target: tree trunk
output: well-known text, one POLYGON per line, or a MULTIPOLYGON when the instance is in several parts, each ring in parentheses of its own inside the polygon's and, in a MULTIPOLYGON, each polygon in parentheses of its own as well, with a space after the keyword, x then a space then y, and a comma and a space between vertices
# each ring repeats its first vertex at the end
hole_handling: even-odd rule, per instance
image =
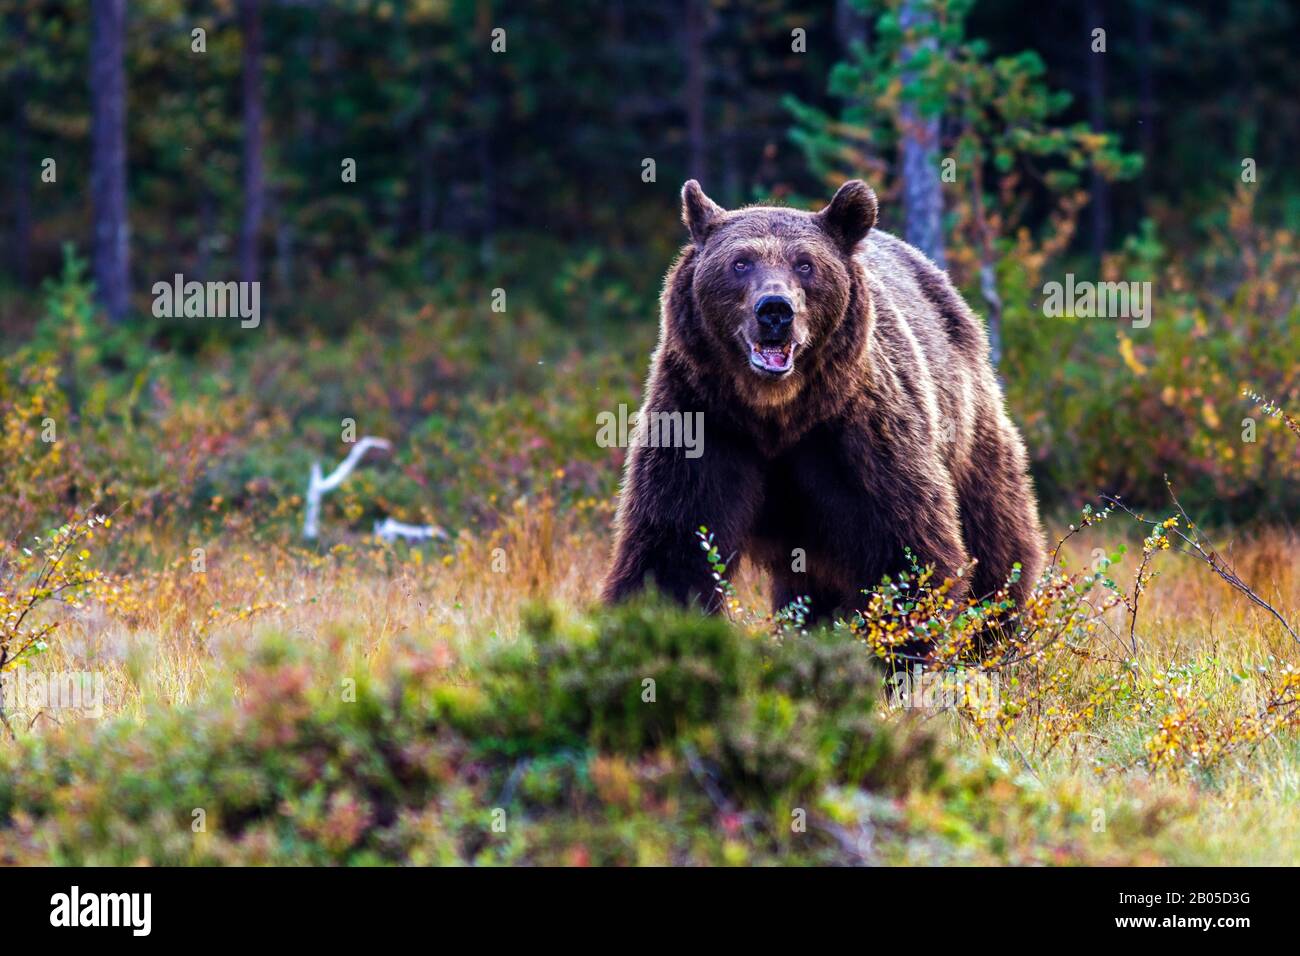
MULTIPOLYGON (((1093 52, 1090 43, 1086 48, 1088 52, 1087 83, 1090 126, 1094 132, 1104 132, 1105 122, 1106 57, 1110 54, 1093 52)), ((1091 235, 1093 256, 1100 262, 1108 241, 1109 219, 1109 189, 1105 178, 1095 169, 1091 174, 1091 235)), ((1095 29, 1104 27, 1104 0, 1088 0, 1086 10, 1088 36, 1095 29)))
POLYGON ((126 98, 124 63, 126 0, 92 0, 90 53, 91 145, 91 192, 93 207, 92 265, 98 300, 113 322, 120 321, 126 314, 129 302, 129 228, 127 215, 125 114, 126 98))
POLYGON ((243 103, 243 181, 244 203, 240 237, 239 254, 241 280, 248 282, 257 281, 260 269, 259 244, 265 200, 265 189, 262 160, 262 127, 263 111, 261 78, 262 42, 259 0, 240 0, 239 13, 243 45, 242 81, 243 103))
MULTIPOLYGON (((12 259, 16 276, 20 284, 27 286, 30 281, 31 212, 31 197, 33 185, 39 174, 37 168, 32 166, 30 151, 30 130, 27 120, 25 94, 20 94, 15 110, 13 130, 14 169, 13 180, 15 187, 12 259)), ((22 70, 15 74, 16 88, 21 91, 29 89, 26 71, 22 70)))
MULTIPOLYGON (((900 162, 903 185, 903 203, 906 241, 922 251, 940 268, 946 268, 943 231, 943 201, 939 164, 939 117, 924 117, 914 103, 904 102, 900 108, 900 162)), ((926 28, 934 18, 924 0, 904 0, 899 15, 899 23, 904 30, 926 28)), ((910 44, 901 51, 904 63, 911 59, 916 46, 910 44)), ((925 45, 933 45, 933 39, 919 41, 925 45)))
MULTIPOLYGON (((496 81, 497 71, 496 65, 481 67, 477 83, 479 90, 475 100, 479 126, 476 139, 476 153, 482 189, 480 251, 480 263, 490 267, 496 258, 495 234, 497 226, 498 185, 494 136, 499 106, 496 81)), ((477 28, 479 37, 488 37, 493 26, 493 12, 490 0, 478 0, 476 8, 477 28)))
POLYGON ((1149 0, 1140 0, 1137 4, 1135 29, 1137 49, 1138 88, 1139 146, 1143 159, 1143 167, 1140 182, 1145 200, 1150 182, 1150 170, 1154 156, 1155 142, 1155 111, 1151 40, 1152 36, 1152 21, 1149 0))
POLYGON ((706 180, 706 149, 704 113, 706 81, 704 64, 703 41, 705 26, 704 0, 686 0, 684 24, 685 54, 686 58, 685 109, 687 121, 688 157, 688 176, 701 182, 706 180))
POLYGON ((432 251, 432 243, 436 222, 435 113, 435 73, 433 58, 428 55, 420 71, 421 81, 421 112, 418 127, 418 204, 417 221, 418 243, 421 250, 421 273, 426 282, 435 279, 432 251))

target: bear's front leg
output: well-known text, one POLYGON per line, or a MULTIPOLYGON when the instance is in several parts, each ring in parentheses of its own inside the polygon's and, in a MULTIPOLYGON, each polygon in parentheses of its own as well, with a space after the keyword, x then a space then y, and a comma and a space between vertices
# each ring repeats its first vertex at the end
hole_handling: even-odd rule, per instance
MULTIPOLYGON (((970 559, 961 534, 957 500, 945 471, 932 460, 920 468, 908 466, 896 468, 890 478, 882 478, 877 488, 878 500, 891 502, 890 533, 881 536, 894 554, 894 570, 906 567, 905 549, 909 549, 920 566, 932 566, 935 572, 930 587, 938 587, 948 578, 952 583, 946 597, 953 602, 953 615, 962 607, 968 595, 970 576, 964 569, 970 559)), ((934 649, 929 639, 916 639, 899 646, 892 667, 910 668, 934 649)), ((876 579, 867 583, 865 587, 873 587, 880 582, 876 579)))
POLYGON ((906 422, 892 421, 877 427, 868 417, 865 424, 818 430, 789 455, 784 465, 791 471, 790 486, 781 492, 781 499, 789 501, 791 517, 786 517, 786 546, 807 549, 806 575, 790 575, 785 592, 820 592, 822 605, 812 610, 820 615, 850 612, 862 608, 862 591, 878 587, 884 574, 893 577, 908 567, 907 550, 920 565, 934 565, 937 584, 947 577, 954 580, 949 595, 958 606, 965 598, 969 583, 957 573, 969 559, 962 536, 957 499, 950 476, 935 450, 919 435, 909 436, 906 422))
POLYGON ((719 610, 715 584, 696 532, 703 525, 712 533, 719 553, 734 569, 749 533, 762 491, 757 456, 740 444, 710 430, 699 457, 688 457, 683 448, 634 446, 629 457, 616 518, 616 539, 613 562, 601 592, 606 602, 617 602, 643 589, 651 581, 664 594, 684 605, 698 599, 708 611, 719 610))

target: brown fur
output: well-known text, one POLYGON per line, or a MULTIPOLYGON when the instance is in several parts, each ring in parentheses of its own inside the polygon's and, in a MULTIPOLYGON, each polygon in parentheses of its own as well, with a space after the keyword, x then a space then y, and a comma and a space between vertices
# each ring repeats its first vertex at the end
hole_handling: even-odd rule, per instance
POLYGON ((661 591, 683 603, 698 598, 713 607, 713 583, 694 531, 703 524, 713 532, 723 557, 746 557, 770 571, 775 609, 807 594, 818 617, 859 606, 860 590, 905 567, 905 546, 945 577, 975 556, 976 572, 958 582, 954 597, 989 595, 1004 584, 1017 561, 1024 570, 1011 595, 1018 600, 1035 581, 1044 563, 1041 532, 1021 437, 1008 417, 989 359, 985 330, 942 271, 907 243, 875 229, 875 193, 859 181, 848 182, 819 214, 768 206, 723 212, 690 181, 683 190, 683 216, 693 237, 668 274, 662 299, 660 341, 651 364, 642 411, 704 412, 704 454, 692 460, 679 448, 633 447, 628 460, 618 513, 615 555, 603 592, 608 601, 623 599, 652 579, 661 591), (749 362, 756 299, 775 289, 793 303, 794 368, 779 379, 754 370, 749 362), (794 548, 806 552, 806 572, 792 571, 794 548))

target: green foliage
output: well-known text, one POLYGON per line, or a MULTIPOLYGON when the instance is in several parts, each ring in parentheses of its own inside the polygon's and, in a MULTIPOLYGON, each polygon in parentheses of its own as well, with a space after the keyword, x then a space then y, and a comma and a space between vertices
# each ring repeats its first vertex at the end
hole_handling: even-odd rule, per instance
POLYGON ((1109 180, 1131 178, 1141 169, 1141 158, 1121 151, 1114 135, 1093 132, 1083 123, 1064 123, 1058 118, 1071 103, 1070 95, 1047 86, 1043 61, 1032 49, 1008 56, 992 56, 987 43, 967 36, 966 23, 973 6, 972 0, 910 1, 929 15, 905 30, 899 20, 903 0, 868 0, 857 5, 865 17, 876 16, 872 45, 855 44, 850 59, 834 66, 829 81, 830 92, 844 104, 839 118, 792 98, 787 101, 797 121, 791 134, 822 178, 838 181, 892 154, 905 130, 904 106, 911 106, 920 117, 942 117, 946 132, 938 146, 941 155, 956 161, 951 191, 960 196, 975 190, 1008 235, 1016 224, 1014 210, 1027 200, 1023 189, 1012 198, 983 184, 1015 172, 1053 198, 1079 187, 1081 172, 1094 168, 1109 180))
MULTIPOLYGON (((487 266, 516 232, 663 256, 675 245, 675 196, 689 165, 690 127, 680 6, 576 1, 545 7, 420 0, 323 0, 263 6, 267 205, 262 241, 267 298, 293 305, 306 287, 383 273, 437 279, 439 245, 448 239, 470 243, 470 261, 487 266), (510 39, 508 55, 490 53, 488 30, 500 27, 510 39), (649 155, 657 161, 656 182, 641 182, 639 163, 649 155), (344 157, 357 160, 357 182, 340 180, 344 157)), ((1093 163, 1110 179, 1132 173, 1134 160, 1077 132, 1086 111, 1080 101, 1088 39, 1076 2, 1043 0, 1029 26, 1019 3, 911 0, 938 13, 924 43, 903 63, 897 0, 861 0, 809 7, 782 0, 705 4, 698 67, 703 80, 705 187, 725 204, 823 191, 806 175, 800 144, 824 173, 872 175, 887 168, 897 133, 897 105, 904 99, 928 115, 942 112, 950 143, 974 133, 991 172, 1020 174, 1040 192, 1025 217, 1035 233, 1051 223, 1040 189, 1061 190, 1093 163), (786 95, 800 103, 799 145, 784 139, 786 95), (790 49, 794 28, 806 31, 806 51, 790 49)), ((1294 207, 1298 69, 1294 49, 1300 17, 1278 0, 1241 1, 1222 23, 1196 2, 1132 3, 1107 12, 1106 124, 1135 138, 1150 136, 1151 107, 1160 116, 1159 155, 1143 173, 1143 190, 1117 195, 1113 213, 1126 229, 1158 208, 1180 218, 1221 192, 1247 155, 1270 177, 1271 204, 1294 207)), ((232 278, 242 207, 242 51, 236 5, 186 0, 142 0, 131 5, 126 41, 132 263, 139 290, 178 271, 201 278, 232 278), (206 52, 191 51, 191 29, 206 30, 206 52)), ((21 196, 32 216, 4 269, 27 284, 57 271, 61 243, 88 237, 89 8, 67 0, 0 0, 0 110, 7 118, 0 163, 13 172, 4 195, 5 211, 17 214, 21 196), (58 160, 58 185, 37 178, 45 157, 58 160)), ((317 317, 294 313, 294 320, 309 328, 317 317)), ((976 157, 952 152, 965 169, 976 157)))
POLYGON ((503 652, 503 665, 485 687, 494 712, 506 720, 500 731, 502 739, 556 745, 583 741, 632 753, 699 732, 725 718, 723 711, 739 698, 741 674, 751 647, 723 619, 696 620, 646 604, 632 611, 600 614, 592 621, 561 621, 553 611, 536 611, 525 623, 532 653, 523 641, 503 652))
MULTIPOLYGON (((1258 222, 1254 193, 1243 188, 1224 209, 1213 210, 1208 242, 1196 254, 1173 256, 1151 222, 1106 264, 1103 279, 1150 283, 1151 323, 1140 329, 1123 319, 1044 317, 1039 304, 1008 304, 1004 373, 1009 403, 1016 409, 1032 453, 1034 474, 1045 500, 1076 503, 1099 491, 1121 494, 1144 507, 1165 506, 1164 475, 1170 476, 1201 521, 1286 521, 1300 503, 1300 456, 1283 420, 1257 411, 1242 391, 1261 390, 1291 409, 1300 404, 1300 369, 1295 362, 1295 343, 1300 335, 1300 308, 1290 290, 1300 276, 1300 259, 1292 233, 1258 222)), ((1063 279, 1064 271, 1045 274, 1008 261, 1028 285, 1041 288, 1045 278, 1063 279)))
POLYGON ((1083 822, 1062 816, 991 768, 958 769, 923 735, 883 725, 872 716, 881 680, 856 642, 831 632, 776 641, 747 634, 720 620, 644 602, 575 619, 543 607, 530 613, 520 641, 492 649, 455 682, 421 656, 402 658, 383 679, 349 672, 286 641, 270 641, 243 664, 234 683, 198 708, 157 708, 141 722, 123 720, 26 739, 0 751, 0 861, 67 864, 283 864, 439 862, 624 863, 859 862, 920 852, 918 841, 946 843, 948 854, 992 861, 1010 849, 992 833, 1009 814, 1031 835, 1029 853, 1045 853, 1083 822), (913 829, 902 807, 919 800, 939 836, 913 829), (961 817, 990 800, 1002 808, 970 823, 961 817), (645 694, 644 678, 655 680, 653 701, 645 694))
MULTIPOLYGON (((297 536, 305 478, 314 459, 330 467, 347 452, 339 434, 344 418, 396 444, 392 456, 376 456, 324 503, 327 542, 365 533, 383 515, 483 533, 501 527, 519 501, 546 501, 587 527, 606 528, 624 450, 596 445, 597 415, 625 404, 633 411, 656 328, 649 320, 628 329, 632 303, 649 299, 640 258, 578 251, 547 272, 536 268, 536 249, 499 259, 511 279, 508 313, 491 313, 487 291, 464 262, 465 247, 449 246, 436 265, 441 278, 428 296, 389 287, 364 306, 361 328, 343 335, 306 337, 270 325, 255 337, 214 342, 191 355, 156 348, 136 331, 112 328, 86 308, 91 286, 76 255, 46 288, 47 306, 31 338, 0 363, 0 400, 10 464, 0 477, 0 519, 10 541, 66 519, 73 498, 148 524, 214 534, 227 522, 249 519, 261 532, 282 538, 297 536), (53 421, 58 441, 42 440, 45 420, 53 421)), ((1296 273, 1293 238, 1258 221, 1244 196, 1234 202, 1200 255, 1178 256, 1151 226, 1126 243, 1105 274, 1127 281, 1152 281, 1154 312, 1150 328, 1130 329, 1111 320, 1043 316, 1039 288, 1063 275, 1032 254, 999 260, 999 285, 1036 291, 1005 298, 1003 375, 1010 408, 1024 430, 1043 503, 1070 508, 1104 489, 1147 507, 1164 504, 1163 474, 1173 477, 1191 510, 1206 517, 1275 519, 1296 507, 1295 458, 1279 419, 1259 414, 1257 442, 1242 442, 1243 388, 1260 390, 1288 409, 1300 406, 1290 352, 1297 315, 1289 295, 1296 273), (1242 248, 1251 254, 1246 266, 1234 266, 1232 256, 1242 248)), ((305 310, 325 317, 339 305, 327 284, 305 310)))

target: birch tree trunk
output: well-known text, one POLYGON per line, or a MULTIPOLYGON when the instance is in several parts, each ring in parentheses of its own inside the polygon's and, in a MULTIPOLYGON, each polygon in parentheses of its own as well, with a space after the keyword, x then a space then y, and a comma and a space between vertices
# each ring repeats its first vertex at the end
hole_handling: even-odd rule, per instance
MULTIPOLYGON (((946 268, 943 231, 943 201, 939 164, 939 117, 924 117, 915 103, 903 102, 900 108, 900 156, 905 224, 904 239, 923 252, 940 268, 946 268)), ((933 14, 928 8, 925 0, 904 0, 899 13, 900 24, 904 30, 923 28, 932 22, 933 14)), ((918 46, 908 44, 902 54, 905 63, 911 58, 918 46)), ((932 46, 934 41, 921 41, 926 46, 932 46)))

